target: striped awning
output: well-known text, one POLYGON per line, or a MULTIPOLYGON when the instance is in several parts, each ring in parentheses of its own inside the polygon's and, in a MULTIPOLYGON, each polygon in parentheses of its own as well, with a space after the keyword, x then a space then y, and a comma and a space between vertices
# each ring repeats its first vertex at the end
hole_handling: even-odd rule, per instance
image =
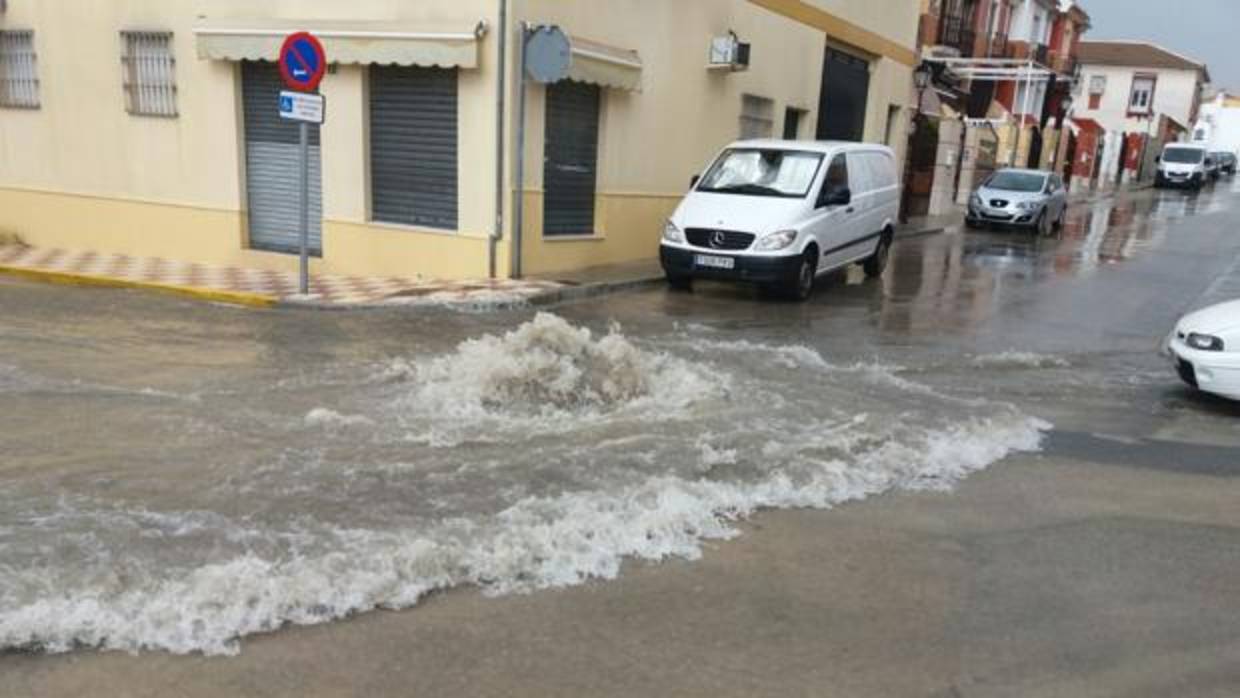
POLYGON ((473 69, 478 65, 479 41, 485 34, 487 24, 482 21, 471 24, 466 21, 454 26, 430 26, 397 22, 309 21, 270 19, 203 19, 193 28, 199 59, 228 61, 255 60, 276 61, 285 36, 300 31, 312 32, 323 44, 330 64, 373 64, 473 69))

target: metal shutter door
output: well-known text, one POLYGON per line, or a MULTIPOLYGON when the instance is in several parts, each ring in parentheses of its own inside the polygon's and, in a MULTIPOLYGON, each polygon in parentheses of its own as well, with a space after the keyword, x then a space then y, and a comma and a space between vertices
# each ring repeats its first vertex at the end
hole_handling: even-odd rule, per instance
POLYGON ((370 72, 372 218, 378 221, 453 230, 458 228, 458 83, 456 69, 373 66, 370 72))
POLYGON ((548 85, 546 104, 544 236, 594 234, 594 222, 600 103, 601 93, 598 86, 566 81, 548 85))
POLYGON ((834 140, 863 141, 870 80, 868 62, 864 60, 832 48, 827 48, 825 57, 817 134, 818 140, 834 140))
MULTIPOLYGON (((297 252, 299 248, 299 128, 298 123, 281 119, 278 114, 279 92, 284 88, 275 63, 242 62, 242 75, 250 247, 281 252, 297 252)), ((321 154, 319 128, 313 124, 310 128, 309 177, 309 246, 312 254, 321 255, 321 154)))

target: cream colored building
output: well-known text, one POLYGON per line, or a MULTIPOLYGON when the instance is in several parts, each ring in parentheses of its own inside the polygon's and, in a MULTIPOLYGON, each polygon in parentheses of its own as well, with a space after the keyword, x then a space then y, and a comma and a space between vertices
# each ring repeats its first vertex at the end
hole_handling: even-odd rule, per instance
POLYGON ((274 63, 280 39, 291 30, 310 29, 324 41, 332 67, 322 84, 328 116, 312 148, 315 239, 321 252, 311 269, 336 273, 460 278, 528 274, 546 274, 655 256, 664 221, 691 179, 721 146, 745 133, 806 138, 839 133, 904 149, 919 0, 424 0, 264 0, 9 0, 0 20, 0 226, 33 244, 267 268, 295 269, 288 206, 295 190, 295 127, 276 118, 274 63), (515 183, 520 43, 523 24, 560 26, 573 40, 572 81, 526 89, 524 182, 515 183), (748 70, 708 67, 712 39, 733 36, 751 46, 748 70), (512 246, 518 207, 522 215, 520 254, 512 246))

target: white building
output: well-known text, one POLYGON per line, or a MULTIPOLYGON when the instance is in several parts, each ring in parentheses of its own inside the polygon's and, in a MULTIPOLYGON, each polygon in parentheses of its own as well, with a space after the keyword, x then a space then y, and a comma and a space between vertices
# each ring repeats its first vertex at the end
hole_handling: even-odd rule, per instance
POLYGON ((1215 98, 1202 105, 1198 121, 1194 127, 1193 141, 1207 144, 1211 150, 1230 152, 1240 154, 1240 97, 1233 96, 1221 91, 1215 98))
MULTIPOLYGON (((1009 42, 1015 48, 1014 55, 1032 60, 1035 65, 1046 67, 1050 66, 1049 50, 1054 24, 1059 8, 1058 0, 1018 0, 1013 6, 1009 42)), ((1044 79, 1017 83, 1012 112, 1016 115, 1028 114, 1036 119, 1042 114, 1047 94, 1048 85, 1044 79)))
POLYGON ((1085 41, 1080 44, 1078 51, 1081 93, 1074 103, 1074 115, 1095 120, 1109 132, 1126 133, 1152 133, 1157 128, 1158 116, 1165 115, 1187 130, 1196 120, 1202 88, 1210 80, 1207 65, 1150 43, 1123 41, 1085 41))

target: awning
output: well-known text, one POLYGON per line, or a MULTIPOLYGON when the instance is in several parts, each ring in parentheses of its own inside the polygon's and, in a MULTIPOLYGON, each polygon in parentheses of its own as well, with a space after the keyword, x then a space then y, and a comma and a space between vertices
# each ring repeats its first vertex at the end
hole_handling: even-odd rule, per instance
POLYGON ((276 61, 284 37, 297 31, 313 32, 324 45, 330 64, 373 64, 454 68, 476 68, 478 64, 479 40, 486 32, 486 23, 482 21, 472 24, 465 22, 452 26, 429 27, 422 24, 403 24, 399 22, 313 21, 260 19, 212 19, 199 21, 194 28, 198 55, 201 59, 230 61, 253 60, 276 61))
POLYGON ((637 51, 618 48, 573 36, 570 40, 572 49, 572 61, 569 73, 569 79, 611 88, 640 92, 643 64, 637 51))

